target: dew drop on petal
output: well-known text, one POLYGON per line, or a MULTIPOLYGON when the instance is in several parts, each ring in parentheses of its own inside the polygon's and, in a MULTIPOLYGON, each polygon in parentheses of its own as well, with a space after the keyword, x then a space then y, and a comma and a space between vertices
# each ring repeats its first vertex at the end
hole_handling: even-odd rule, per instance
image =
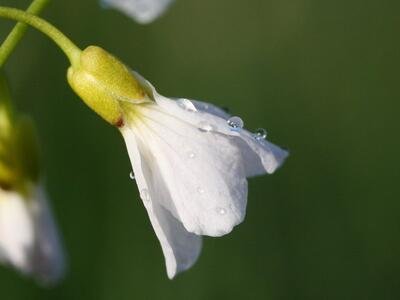
POLYGON ((193 159, 197 156, 196 155, 194 152, 190 151, 189 153, 188 151, 188 157, 192 159, 193 159))
POLYGON ((198 125, 200 131, 205 132, 209 132, 213 130, 215 128, 212 125, 205 121, 201 121, 198 125))
POLYGON ((204 194, 205 192, 205 190, 203 188, 199 187, 198 186, 197 190, 199 194, 204 194))
POLYGON ((150 201, 150 197, 149 192, 147 189, 142 189, 140 195, 141 193, 141 198, 145 201, 147 202, 150 201))
POLYGON ((181 98, 183 99, 178 99, 177 102, 178 106, 183 109, 187 111, 193 112, 197 111, 196 107, 194 105, 190 100, 181 98))
POLYGON ((226 210, 226 209, 218 207, 216 210, 219 215, 225 215, 227 211, 226 210))
POLYGON ((259 128, 255 130, 254 136, 257 140, 266 139, 267 135, 267 131, 263 128, 259 128))
POLYGON ((135 176, 133 171, 131 171, 129 175, 129 176, 131 180, 135 180, 135 176))
POLYGON ((235 116, 232 117, 227 120, 228 127, 229 126, 232 131, 238 131, 242 129, 244 125, 244 124, 243 120, 239 117, 235 116))

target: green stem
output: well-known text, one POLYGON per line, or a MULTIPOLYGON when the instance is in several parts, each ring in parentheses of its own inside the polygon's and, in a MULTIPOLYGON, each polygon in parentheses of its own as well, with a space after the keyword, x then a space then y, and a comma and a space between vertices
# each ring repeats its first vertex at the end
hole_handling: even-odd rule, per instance
POLYGON ((60 31, 52 25, 46 21, 36 16, 17 9, 6 7, 0 6, 0 17, 14 20, 25 23, 35 28, 40 31, 46 35, 56 43, 66 55, 70 61, 72 65, 77 65, 79 61, 81 50, 70 40, 60 31))
MULTIPOLYGON (((24 23, 19 22, 12 30, 7 37, 3 43, 0 48, 0 68, 2 67, 26 32, 29 27, 24 23)), ((40 14, 41 12, 49 2, 49 0, 34 0, 28 8, 27 11, 28 13, 36 15, 40 14)))

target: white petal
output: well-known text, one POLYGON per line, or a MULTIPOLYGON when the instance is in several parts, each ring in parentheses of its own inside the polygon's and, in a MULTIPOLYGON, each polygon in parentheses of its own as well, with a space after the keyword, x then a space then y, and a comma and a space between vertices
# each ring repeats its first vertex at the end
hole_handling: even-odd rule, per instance
POLYGON ((153 21, 157 18, 164 13, 164 12, 173 1, 174 0, 100 0, 104 7, 111 7, 117 9, 136 20, 137 22, 145 24, 153 21))
POLYGON ((260 139, 256 139, 254 135, 248 131, 244 129, 238 131, 234 131, 227 125, 227 121, 231 116, 223 110, 212 104, 199 101, 184 99, 192 102, 196 111, 194 114, 193 111, 183 109, 177 105, 177 102, 161 95, 156 91, 152 84, 135 71, 134 76, 139 79, 141 83, 150 94, 157 104, 170 114, 186 122, 198 127, 204 126, 207 124, 212 127, 214 132, 218 132, 229 136, 238 137, 233 140, 241 150, 247 177, 261 175, 267 173, 271 174, 280 166, 281 166, 288 155, 288 152, 273 144, 266 140, 260 139))
POLYGON ((64 269, 64 265, 63 254, 58 237, 56 227, 46 200, 41 189, 35 190, 31 199, 25 199, 21 194, 10 191, 5 191, 0 189, 0 257, 3 262, 11 264, 24 274, 32 275, 42 283, 46 284, 53 283, 62 277, 64 269))
POLYGON ((34 236, 33 221, 28 209, 26 201, 20 194, 13 192, 0 189, 0 246, 1 258, 3 262, 8 263, 12 265, 24 273, 30 272, 30 250, 34 242, 34 236))
MULTIPOLYGON (((248 177, 264 174, 266 172, 270 174, 274 172, 279 166, 281 166, 288 155, 288 152, 262 138, 257 138, 247 130, 243 129, 238 132, 240 133, 239 137, 236 141, 242 150, 242 152, 245 162, 246 172, 248 177)), ((195 100, 191 100, 195 107, 200 111, 208 113, 225 120, 228 120, 231 116, 223 110, 212 104, 195 100)))
POLYGON ((124 137, 132 164, 137 184, 145 207, 148 213, 150 220, 163 251, 165 259, 168 277, 172 279, 176 274, 189 268, 195 263, 200 253, 202 245, 202 238, 188 232, 176 218, 157 201, 163 201, 170 196, 164 186, 162 181, 155 185, 152 183, 154 175, 148 164, 148 153, 143 153, 142 145, 138 145, 133 132, 128 128, 123 128, 121 131, 124 137))
POLYGON ((210 103, 194 100, 189 100, 193 103, 197 110, 205 112, 216 116, 221 118, 225 120, 228 120, 231 116, 229 113, 218 107, 210 103))
POLYGON ((239 147, 234 143, 232 137, 208 130, 204 131, 170 114, 170 112, 156 105, 142 105, 137 108, 130 127, 140 142, 151 173, 149 185, 153 185, 156 190, 159 185, 166 187, 154 195, 158 201, 171 212, 173 216, 180 220, 188 231, 200 235, 219 236, 229 233, 235 225, 239 224, 244 218, 247 199, 247 181, 239 147), (171 197, 162 197, 166 190, 171 197))
POLYGON ((288 156, 288 152, 273 144, 268 141, 261 138, 257 138, 252 134, 245 130, 242 130, 240 134, 240 138, 236 138, 236 143, 240 146, 245 163, 247 177, 255 176, 260 175, 267 173, 272 174, 276 169, 280 167, 288 156))
POLYGON ((49 284, 57 282, 63 277, 65 269, 64 254, 62 246, 59 237, 58 231, 44 192, 41 188, 37 188, 37 201, 31 201, 30 209, 35 221, 35 229, 36 235, 35 240, 35 244, 32 250, 32 271, 39 280, 45 284, 49 284))

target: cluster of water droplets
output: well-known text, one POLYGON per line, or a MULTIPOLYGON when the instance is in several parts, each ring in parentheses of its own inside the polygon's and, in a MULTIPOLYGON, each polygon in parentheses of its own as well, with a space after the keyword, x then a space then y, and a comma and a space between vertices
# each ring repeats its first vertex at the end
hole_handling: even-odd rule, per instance
MULTIPOLYGON (((226 121, 231 131, 238 132, 242 130, 244 126, 244 122, 240 117, 236 116, 232 116, 226 121)), ((182 98, 175 101, 180 108, 190 112, 196 112, 197 110, 195 106, 191 101, 187 99, 182 98)), ((207 133, 212 131, 216 128, 211 124, 204 120, 199 122, 198 127, 199 131, 207 133)), ((253 135, 256 140, 261 142, 265 140, 267 136, 267 131, 262 128, 257 128, 253 134, 253 135)), ((145 188, 140 191, 141 197, 145 202, 150 201, 149 191, 145 188)), ((227 209, 220 207, 215 208, 217 214, 222 216, 227 214, 227 209)), ((189 159, 196 159, 196 153, 191 150, 186 154, 189 159)), ((197 194, 203 195, 207 192, 203 187, 197 187, 197 194)), ((132 180, 136 179, 132 170, 129 176, 132 180)), ((209 107, 206 103, 203 108, 203 109, 207 110, 209 107)))
MULTIPOLYGON (((237 116, 233 116, 227 120, 227 123, 230 128, 231 131, 235 131, 238 132, 243 129, 244 125, 244 124, 243 120, 239 117, 237 116)), ((256 140, 261 141, 266 139, 267 137, 267 131, 263 128, 257 128, 253 135, 256 140)))

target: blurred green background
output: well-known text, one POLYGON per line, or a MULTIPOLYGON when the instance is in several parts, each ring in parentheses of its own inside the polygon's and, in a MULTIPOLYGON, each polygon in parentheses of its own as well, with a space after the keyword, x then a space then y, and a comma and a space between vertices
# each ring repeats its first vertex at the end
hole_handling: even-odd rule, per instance
MULTIPOLYGON (((248 129, 266 127, 271 140, 290 149, 291 155, 286 164, 275 175, 249 179, 249 201, 246 220, 229 235, 222 238, 206 238, 201 258, 192 269, 171 281, 167 279, 162 253, 138 194, 136 185, 129 177, 131 168, 123 141, 118 132, 95 115, 71 91, 65 79, 67 61, 56 47, 39 33, 31 30, 6 65, 18 109, 32 115, 36 121, 42 144, 45 181, 68 253, 69 271, 64 282, 52 289, 44 289, 9 268, 0 267, 0 299, 294 299, 400 299, 400 234, 399 143, 397 138, 400 129, 399 50, 400 1, 346 0, 331 1, 311 0, 177 0, 165 16, 149 26, 140 26, 118 12, 100 9, 96 0, 54 1, 43 14, 82 47, 92 44, 103 46, 151 81, 163 95, 206 100, 221 106, 229 106, 231 113, 242 116, 248 129)), ((24 8, 28 6, 29 0, 5 0, 0 4, 24 8)), ((4 38, 14 23, 1 20, 0 37, 4 38)))

